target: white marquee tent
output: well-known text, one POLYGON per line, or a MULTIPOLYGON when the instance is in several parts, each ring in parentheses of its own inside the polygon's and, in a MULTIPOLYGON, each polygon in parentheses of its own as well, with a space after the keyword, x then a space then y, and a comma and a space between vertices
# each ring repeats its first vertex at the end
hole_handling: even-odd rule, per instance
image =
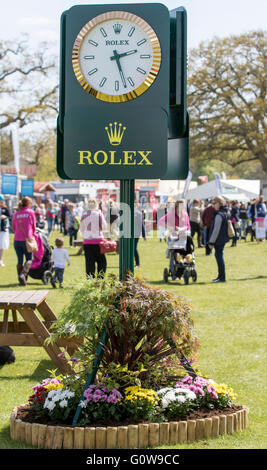
MULTIPOLYGON (((254 180, 234 179, 232 180, 221 180, 222 194, 223 197, 228 200, 237 200, 243 202, 247 202, 251 199, 259 197, 260 191, 260 180, 254 180)), ((211 198, 219 194, 218 187, 215 180, 209 182, 198 186, 188 191, 187 195, 187 199, 191 200, 195 198, 203 200, 211 198)))

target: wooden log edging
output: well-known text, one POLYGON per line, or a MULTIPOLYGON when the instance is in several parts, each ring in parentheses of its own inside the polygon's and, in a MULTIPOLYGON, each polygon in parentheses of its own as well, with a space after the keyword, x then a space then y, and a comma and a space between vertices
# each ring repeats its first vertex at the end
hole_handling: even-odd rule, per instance
POLYGON ((10 438, 38 448, 53 449, 126 449, 153 447, 181 443, 190 443, 195 441, 204 440, 217 437, 222 434, 228 434, 245 429, 248 425, 248 415, 249 409, 245 407, 231 414, 214 416, 210 418, 164 423, 150 423, 124 426, 102 427, 76 427, 52 426, 35 423, 27 423, 17 418, 18 407, 15 407, 10 418, 10 438))

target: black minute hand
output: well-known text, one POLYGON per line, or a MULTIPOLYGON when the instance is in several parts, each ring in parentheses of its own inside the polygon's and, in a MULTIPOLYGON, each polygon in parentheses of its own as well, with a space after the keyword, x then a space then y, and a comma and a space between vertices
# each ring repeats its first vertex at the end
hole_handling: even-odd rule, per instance
POLYGON ((113 52, 114 56, 111 57, 110 60, 116 60, 116 63, 118 67, 122 82, 124 87, 126 88, 127 86, 123 72, 121 67, 120 60, 119 61, 120 56, 115 49, 113 52))

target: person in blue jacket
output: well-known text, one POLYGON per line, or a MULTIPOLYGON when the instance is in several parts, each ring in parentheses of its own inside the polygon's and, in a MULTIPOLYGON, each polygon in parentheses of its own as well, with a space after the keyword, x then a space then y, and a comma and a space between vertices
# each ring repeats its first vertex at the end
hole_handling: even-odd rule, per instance
POLYGON ((209 245, 211 250, 214 246, 216 260, 218 269, 218 273, 217 277, 212 281, 215 283, 222 282, 226 282, 225 266, 224 257, 224 248, 225 244, 229 241, 228 232, 228 220, 230 217, 230 213, 228 208, 223 197, 219 196, 215 196, 213 200, 214 210, 215 208, 214 217, 210 230, 209 245))

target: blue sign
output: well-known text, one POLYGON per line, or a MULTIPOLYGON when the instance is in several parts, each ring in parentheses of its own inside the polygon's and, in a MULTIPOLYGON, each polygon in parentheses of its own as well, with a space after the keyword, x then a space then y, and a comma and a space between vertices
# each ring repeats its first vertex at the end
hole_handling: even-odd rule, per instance
POLYGON ((33 196, 34 188, 34 180, 32 179, 28 179, 30 180, 22 180, 21 183, 21 196, 33 196))
POLYGON ((17 176, 13 175, 2 175, 2 186, 1 190, 2 194, 6 194, 15 195, 17 194, 17 176))

